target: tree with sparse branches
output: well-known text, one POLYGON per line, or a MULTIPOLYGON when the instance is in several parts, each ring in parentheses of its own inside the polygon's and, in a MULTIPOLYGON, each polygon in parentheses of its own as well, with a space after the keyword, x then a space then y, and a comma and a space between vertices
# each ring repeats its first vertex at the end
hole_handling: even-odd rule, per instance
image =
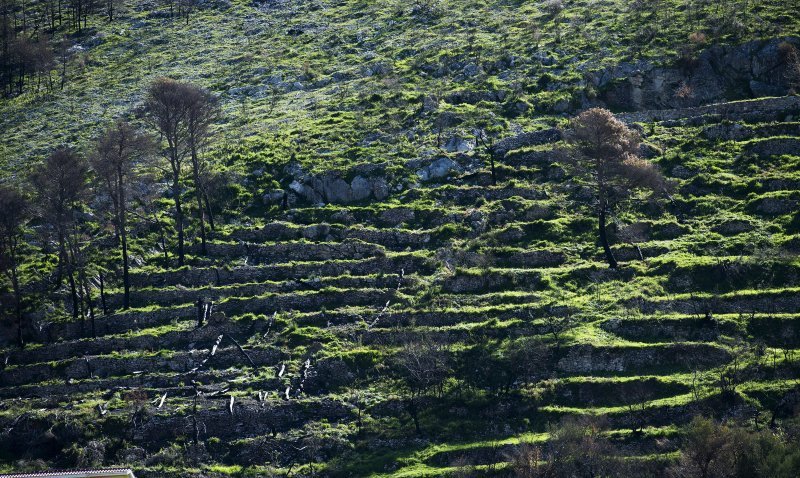
POLYGON ((130 182, 134 174, 134 165, 145 156, 149 150, 151 143, 148 137, 138 132, 129 124, 123 120, 119 120, 109 127, 98 140, 94 154, 89 158, 98 181, 110 198, 113 211, 113 222, 116 238, 121 250, 123 287, 123 309, 128 309, 130 305, 130 291, 127 223, 130 182))
POLYGON ((406 343, 393 359, 393 369, 406 395, 406 407, 414 423, 416 433, 421 435, 422 431, 419 419, 420 400, 427 390, 439 388, 452 371, 450 361, 446 350, 440 345, 427 340, 406 343))
POLYGON ((666 181, 655 165, 639 156, 640 138, 637 132, 630 129, 609 111, 601 108, 593 108, 583 112, 572 121, 570 132, 565 135, 570 146, 569 165, 574 175, 593 189, 594 195, 593 205, 598 218, 598 235, 610 268, 618 268, 618 263, 610 247, 607 236, 607 219, 619 203, 629 197, 637 189, 660 192, 665 190, 666 181))
POLYGON ((0 270, 10 283, 14 298, 14 312, 17 325, 17 342, 20 347, 24 347, 23 326, 23 303, 19 271, 20 259, 19 249, 22 239, 22 230, 28 219, 29 208, 27 199, 18 189, 5 185, 0 185, 0 231, 0 270))
POLYGON ((148 91, 145 106, 151 122, 166 143, 164 154, 169 166, 169 173, 172 182, 171 186, 173 199, 175 206, 175 220, 178 244, 178 263, 181 267, 185 262, 184 239, 184 215, 182 203, 182 177, 184 161, 189 150, 188 142, 187 113, 184 83, 168 78, 159 78, 153 82, 148 91))
POLYGON ((76 259, 73 249, 69 243, 77 219, 76 212, 84 202, 87 189, 88 166, 83 158, 70 148, 60 147, 50 154, 31 176, 31 181, 36 192, 39 215, 44 221, 57 243, 58 251, 58 259, 56 287, 60 286, 65 270, 69 283, 73 309, 72 312, 73 318, 77 318, 79 311, 79 292, 76 280, 76 259))
POLYGON ((186 109, 187 139, 190 155, 200 231, 201 245, 201 251, 204 256, 207 252, 206 247, 206 221, 204 203, 205 186, 203 180, 207 175, 208 166, 205 160, 201 157, 200 152, 207 144, 210 137, 209 127, 219 115, 220 110, 217 97, 206 90, 193 85, 184 84, 186 109))

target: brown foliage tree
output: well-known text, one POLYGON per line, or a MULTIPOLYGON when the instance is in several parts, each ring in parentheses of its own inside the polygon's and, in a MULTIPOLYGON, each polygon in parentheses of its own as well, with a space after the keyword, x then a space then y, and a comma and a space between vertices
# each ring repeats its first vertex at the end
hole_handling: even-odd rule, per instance
POLYGON ((175 220, 178 237, 178 261, 181 267, 184 263, 185 258, 184 245, 184 217, 181 198, 182 192, 182 185, 181 181, 183 165, 188 149, 187 135, 187 110, 185 104, 185 91, 182 83, 168 78, 159 78, 151 86, 148 92, 145 106, 152 123, 167 144, 164 154, 169 164, 169 171, 172 182, 172 193, 175 206, 175 220))
POLYGON ((207 202, 203 180, 206 176, 207 165, 200 155, 200 151, 207 143, 210 137, 209 128, 220 112, 217 98, 206 90, 192 85, 185 84, 185 99, 187 111, 187 139, 190 155, 200 229, 201 243, 201 253, 206 255, 206 221, 203 203, 204 195, 207 202))
POLYGON ((196 86, 167 78, 160 78, 151 85, 146 102, 146 106, 153 124, 166 142, 165 157, 167 158, 172 179, 172 192, 176 210, 175 218, 178 235, 178 248, 179 264, 183 265, 185 257, 184 250, 184 217, 181 200, 183 164, 187 154, 191 161, 192 170, 198 209, 202 253, 206 253, 206 238, 202 180, 206 166, 200 156, 200 151, 209 139, 209 127, 217 117, 219 110, 216 98, 207 91, 196 86))
POLYGON ((608 110, 599 108, 592 108, 582 113, 572 121, 572 132, 566 136, 571 148, 571 165, 575 176, 591 186, 594 191, 594 206, 598 221, 598 235, 610 267, 615 268, 619 266, 609 245, 606 232, 606 221, 608 216, 619 202, 629 197, 634 189, 644 189, 661 192, 665 187, 665 180, 654 164, 639 157, 640 140, 638 134, 631 130, 608 110))

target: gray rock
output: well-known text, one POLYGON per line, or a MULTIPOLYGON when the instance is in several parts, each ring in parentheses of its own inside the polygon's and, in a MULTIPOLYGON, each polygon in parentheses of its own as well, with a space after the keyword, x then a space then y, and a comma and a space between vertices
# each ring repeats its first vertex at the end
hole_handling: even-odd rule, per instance
POLYGON ((325 238, 330 232, 330 225, 325 223, 320 224, 312 225, 305 227, 302 231, 302 236, 307 239, 312 240, 320 240, 325 238))
POLYGON ((658 148, 650 144, 646 143, 641 143, 640 145, 639 152, 640 156, 647 159, 651 159, 659 156, 663 153, 658 148))
POLYGON ((561 131, 555 128, 543 130, 534 132, 524 133, 511 137, 502 139, 495 144, 494 153, 496 157, 502 158, 507 152, 524 147, 554 143, 562 139, 562 135, 561 131))
POLYGON ((751 93, 755 97, 778 96, 782 96, 786 94, 787 90, 784 86, 771 84, 761 81, 751 80, 749 84, 751 93))
POLYGON ((376 200, 382 200, 386 199, 389 195, 390 189, 389 185, 385 178, 381 177, 373 178, 372 183, 372 193, 376 200))
POLYGON ((474 147, 472 143, 458 136, 452 136, 447 142, 444 146, 445 151, 453 153, 453 152, 462 153, 471 151, 474 147))
POLYGON ((372 193, 373 188, 370 181, 361 176, 356 176, 351 182, 350 186, 351 190, 351 194, 352 200, 356 201, 360 201, 365 199, 369 197, 372 193))
POLYGON ((464 75, 468 77, 473 77, 479 74, 480 72, 480 68, 477 64, 473 63, 469 63, 471 64, 466 65, 463 70, 464 75))
POLYGON ((353 199, 352 190, 349 184, 343 178, 336 178, 332 180, 324 180, 320 181, 326 202, 341 203, 351 202, 353 199))
POLYGON ((423 100, 423 112, 430 112, 438 110, 438 100, 432 96, 426 96, 423 100))
POLYGON ((266 205, 273 205, 281 203, 286 193, 286 191, 282 189, 277 189, 273 190, 268 190, 263 196, 263 200, 266 205))
POLYGON ((677 165, 672 169, 671 174, 674 178, 675 177, 683 179, 688 179, 696 175, 696 173, 681 165, 677 165))
POLYGON ((452 173, 461 171, 461 167, 456 162, 449 158, 443 157, 435 160, 429 165, 417 171, 417 174, 421 181, 428 181, 434 179, 444 178, 452 173))
POLYGON ((747 152, 763 158, 772 156, 793 155, 800 153, 800 139, 792 138, 768 138, 749 143, 746 148, 747 152))

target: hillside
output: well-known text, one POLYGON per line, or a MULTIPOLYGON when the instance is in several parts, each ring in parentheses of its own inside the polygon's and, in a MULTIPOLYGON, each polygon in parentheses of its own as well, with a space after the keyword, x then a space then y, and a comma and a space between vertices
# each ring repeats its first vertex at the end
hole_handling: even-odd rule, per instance
POLYGON ((0 279, 0 471, 126 465, 140 477, 329 476, 691 476, 698 416, 708 417, 724 443, 762 442, 763 460, 749 469, 714 456, 710 476, 795 476, 800 466, 800 363, 800 95, 800 19, 795 2, 605 1, 247 1, 212 0, 197 2, 119 2, 113 22, 95 4, 80 31, 68 26, 21 29, 21 12, 51 3, 9 4, 14 34, 64 52, 17 91, 11 83, 0 98, 0 186, 14 186, 34 205, 19 232, 20 318, 17 323, 11 274, 0 279), (220 103, 199 153, 205 162, 208 242, 202 251, 194 192, 200 180, 184 169, 180 196, 186 206, 186 259, 179 263, 168 163, 168 141, 154 127, 150 86, 165 75, 207 89, 220 103), (619 267, 610 267, 598 236, 595 183, 573 165, 575 116, 592 107, 606 107, 641 140, 636 152, 664 176, 664 189, 624 191, 603 228, 619 267), (121 117, 152 139, 134 168, 138 181, 129 188, 130 307, 126 309, 118 243, 120 223, 107 220, 109 203, 95 160, 99 135, 121 117), (67 214, 76 242, 62 260, 36 170, 55 149, 64 146, 92 160, 86 190, 67 214), (59 265, 79 280, 80 308, 59 265), (214 305, 199 325, 197 301, 214 305), (188 17, 175 14, 176 5, 192 5, 188 17))

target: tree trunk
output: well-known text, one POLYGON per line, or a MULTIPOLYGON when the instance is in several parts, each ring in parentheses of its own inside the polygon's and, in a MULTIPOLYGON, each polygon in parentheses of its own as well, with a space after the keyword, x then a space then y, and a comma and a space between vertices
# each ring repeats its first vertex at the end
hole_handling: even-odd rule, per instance
POLYGON ((177 172, 173 176, 173 191, 176 213, 176 217, 175 217, 178 236, 178 265, 183 266, 185 261, 184 244, 184 234, 183 215, 180 194, 179 176, 177 172))
POLYGON ((79 314, 79 302, 75 280, 74 273, 71 261, 67 266, 67 271, 73 307, 73 319, 77 319, 79 314))
POLYGON ((23 325, 22 302, 21 288, 20 288, 16 262, 15 258, 12 255, 11 273, 12 283, 15 299, 15 311, 17 322, 17 342, 19 347, 23 348, 25 345, 23 337, 23 325))
POLYGON ((130 291, 129 268, 128 246, 127 241, 126 221, 125 192, 121 169, 118 169, 119 204, 118 207, 119 212, 118 223, 122 253, 123 269, 123 286, 124 290, 123 301, 123 309, 128 310, 130 306, 130 291))
POLYGON ((496 172, 495 165, 494 156, 490 150, 489 154, 490 158, 491 174, 492 181, 492 185, 496 185, 497 183, 496 172))
POLYGON ((200 228, 201 244, 201 252, 204 257, 207 253, 206 242, 205 219, 202 190, 200 186, 199 167, 197 153, 194 147, 192 147, 191 155, 195 192, 198 210, 198 216, 200 228))
POLYGON ((599 229, 598 231, 600 240, 610 268, 615 269, 619 266, 609 245, 606 232, 606 206, 601 205, 599 213, 599 229))
POLYGON ((211 231, 215 231, 215 226, 214 217, 210 204, 207 193, 203 193, 206 211, 208 215, 209 223, 209 224, 211 231))
POLYGON ((92 338, 97 338, 96 331, 96 323, 94 310, 94 306, 88 282, 85 271, 81 273, 81 279, 83 286, 84 294, 90 320, 92 333, 92 338))
POLYGON ((409 401, 408 405, 408 409, 414 423, 416 433, 421 436, 422 434, 421 428, 418 415, 418 409, 416 400, 413 396, 409 401))
POLYGON ((102 270, 99 273, 99 280, 101 304, 104 316, 108 314, 108 312, 105 294, 104 281, 104 276, 102 270))

